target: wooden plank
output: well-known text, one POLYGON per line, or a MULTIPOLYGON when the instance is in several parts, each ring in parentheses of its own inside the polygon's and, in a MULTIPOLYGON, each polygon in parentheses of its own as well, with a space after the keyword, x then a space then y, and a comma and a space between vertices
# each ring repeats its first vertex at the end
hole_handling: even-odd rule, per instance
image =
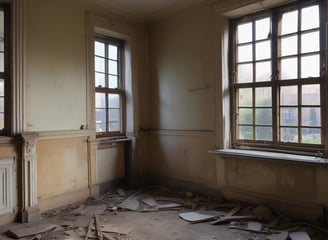
MULTIPOLYGON (((230 217, 234 215, 239 212, 241 208, 241 204, 238 204, 232 209, 224 216, 225 218, 230 217)), ((213 225, 226 221, 228 220, 224 220, 221 218, 217 220, 215 220, 211 222, 209 222, 213 225)))
POLYGON ((209 221, 218 217, 223 216, 227 213, 226 212, 216 211, 191 211, 193 212, 188 212, 180 213, 179 216, 186 221, 187 221, 191 223, 198 223, 202 222, 209 221))
POLYGON ((91 233, 91 231, 93 223, 93 218, 90 218, 90 219, 87 232, 84 240, 88 240, 89 236, 91 233))
POLYGON ((7 235, 12 237, 15 238, 21 238, 39 234, 45 232, 49 231, 57 227, 57 225, 49 224, 42 224, 34 225, 24 224, 20 224, 22 225, 14 226, 8 229, 7 234, 7 235))
POLYGON ((101 226, 100 220, 98 215, 94 215, 95 219, 95 224, 97 235, 99 240, 103 240, 103 238, 101 226))

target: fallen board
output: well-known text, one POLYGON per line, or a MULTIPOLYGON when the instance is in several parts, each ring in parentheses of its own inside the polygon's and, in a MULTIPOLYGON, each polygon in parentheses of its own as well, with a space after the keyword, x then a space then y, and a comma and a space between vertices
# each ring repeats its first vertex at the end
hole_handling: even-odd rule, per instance
POLYGON ((16 238, 21 238, 39 234, 45 232, 49 231, 57 227, 57 225, 49 224, 42 224, 34 225, 23 224, 9 228, 6 234, 11 237, 16 238))
POLYGON ((227 213, 226 212, 218 211, 191 211, 193 212, 188 212, 180 213, 179 215, 182 219, 191 223, 197 223, 211 220, 218 217, 223 216, 227 213))
POLYGON ((307 233, 305 232, 301 232, 301 231, 299 232, 293 232, 289 234, 289 236, 291 239, 292 240, 311 240, 311 239, 307 233))

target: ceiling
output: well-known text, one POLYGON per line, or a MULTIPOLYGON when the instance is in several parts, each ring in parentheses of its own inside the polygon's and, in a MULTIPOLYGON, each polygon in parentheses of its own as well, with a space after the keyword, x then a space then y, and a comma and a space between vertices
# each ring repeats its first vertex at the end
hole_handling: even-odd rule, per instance
POLYGON ((105 7, 113 10, 120 13, 139 20, 146 21, 152 20, 175 12, 201 2, 205 0, 96 0, 100 4, 105 7))

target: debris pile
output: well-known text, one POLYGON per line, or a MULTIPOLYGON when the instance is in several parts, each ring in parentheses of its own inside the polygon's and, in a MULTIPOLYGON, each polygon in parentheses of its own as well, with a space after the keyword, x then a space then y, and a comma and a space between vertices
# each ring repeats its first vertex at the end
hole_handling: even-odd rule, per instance
POLYGON ((177 211, 177 217, 191 224, 194 224, 206 222, 212 225, 224 224, 232 231, 246 231, 255 234, 252 238, 246 240, 313 240, 314 232, 317 231, 328 233, 326 229, 319 226, 307 223, 296 223, 280 213, 271 209, 264 205, 253 206, 245 203, 227 203, 220 199, 210 197, 206 197, 190 192, 177 192, 161 187, 149 187, 138 191, 117 189, 110 191, 103 195, 98 199, 90 198, 83 204, 69 205, 63 208, 55 209, 42 214, 42 223, 14 225, 7 230, 6 235, 11 238, 18 239, 38 240, 63 239, 75 240, 80 239, 96 239, 101 240, 105 239, 112 240, 116 239, 125 240, 129 240, 134 227, 118 226, 113 225, 111 220, 122 211, 150 212, 159 211, 177 211))

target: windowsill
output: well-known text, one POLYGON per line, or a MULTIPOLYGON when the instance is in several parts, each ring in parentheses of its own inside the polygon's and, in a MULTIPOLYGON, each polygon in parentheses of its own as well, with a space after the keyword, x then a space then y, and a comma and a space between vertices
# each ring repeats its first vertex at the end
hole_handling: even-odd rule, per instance
POLYGON ((117 142, 126 142, 132 140, 125 136, 117 136, 115 137, 101 137, 93 139, 92 142, 106 143, 117 142))
POLYGON ((320 164, 327 165, 328 163, 328 158, 324 158, 311 156, 301 155, 282 153, 271 152, 261 151, 250 150, 232 149, 219 149, 217 150, 210 150, 209 153, 224 156, 233 157, 231 156, 240 157, 249 157, 259 159, 278 160, 302 163, 320 164))

